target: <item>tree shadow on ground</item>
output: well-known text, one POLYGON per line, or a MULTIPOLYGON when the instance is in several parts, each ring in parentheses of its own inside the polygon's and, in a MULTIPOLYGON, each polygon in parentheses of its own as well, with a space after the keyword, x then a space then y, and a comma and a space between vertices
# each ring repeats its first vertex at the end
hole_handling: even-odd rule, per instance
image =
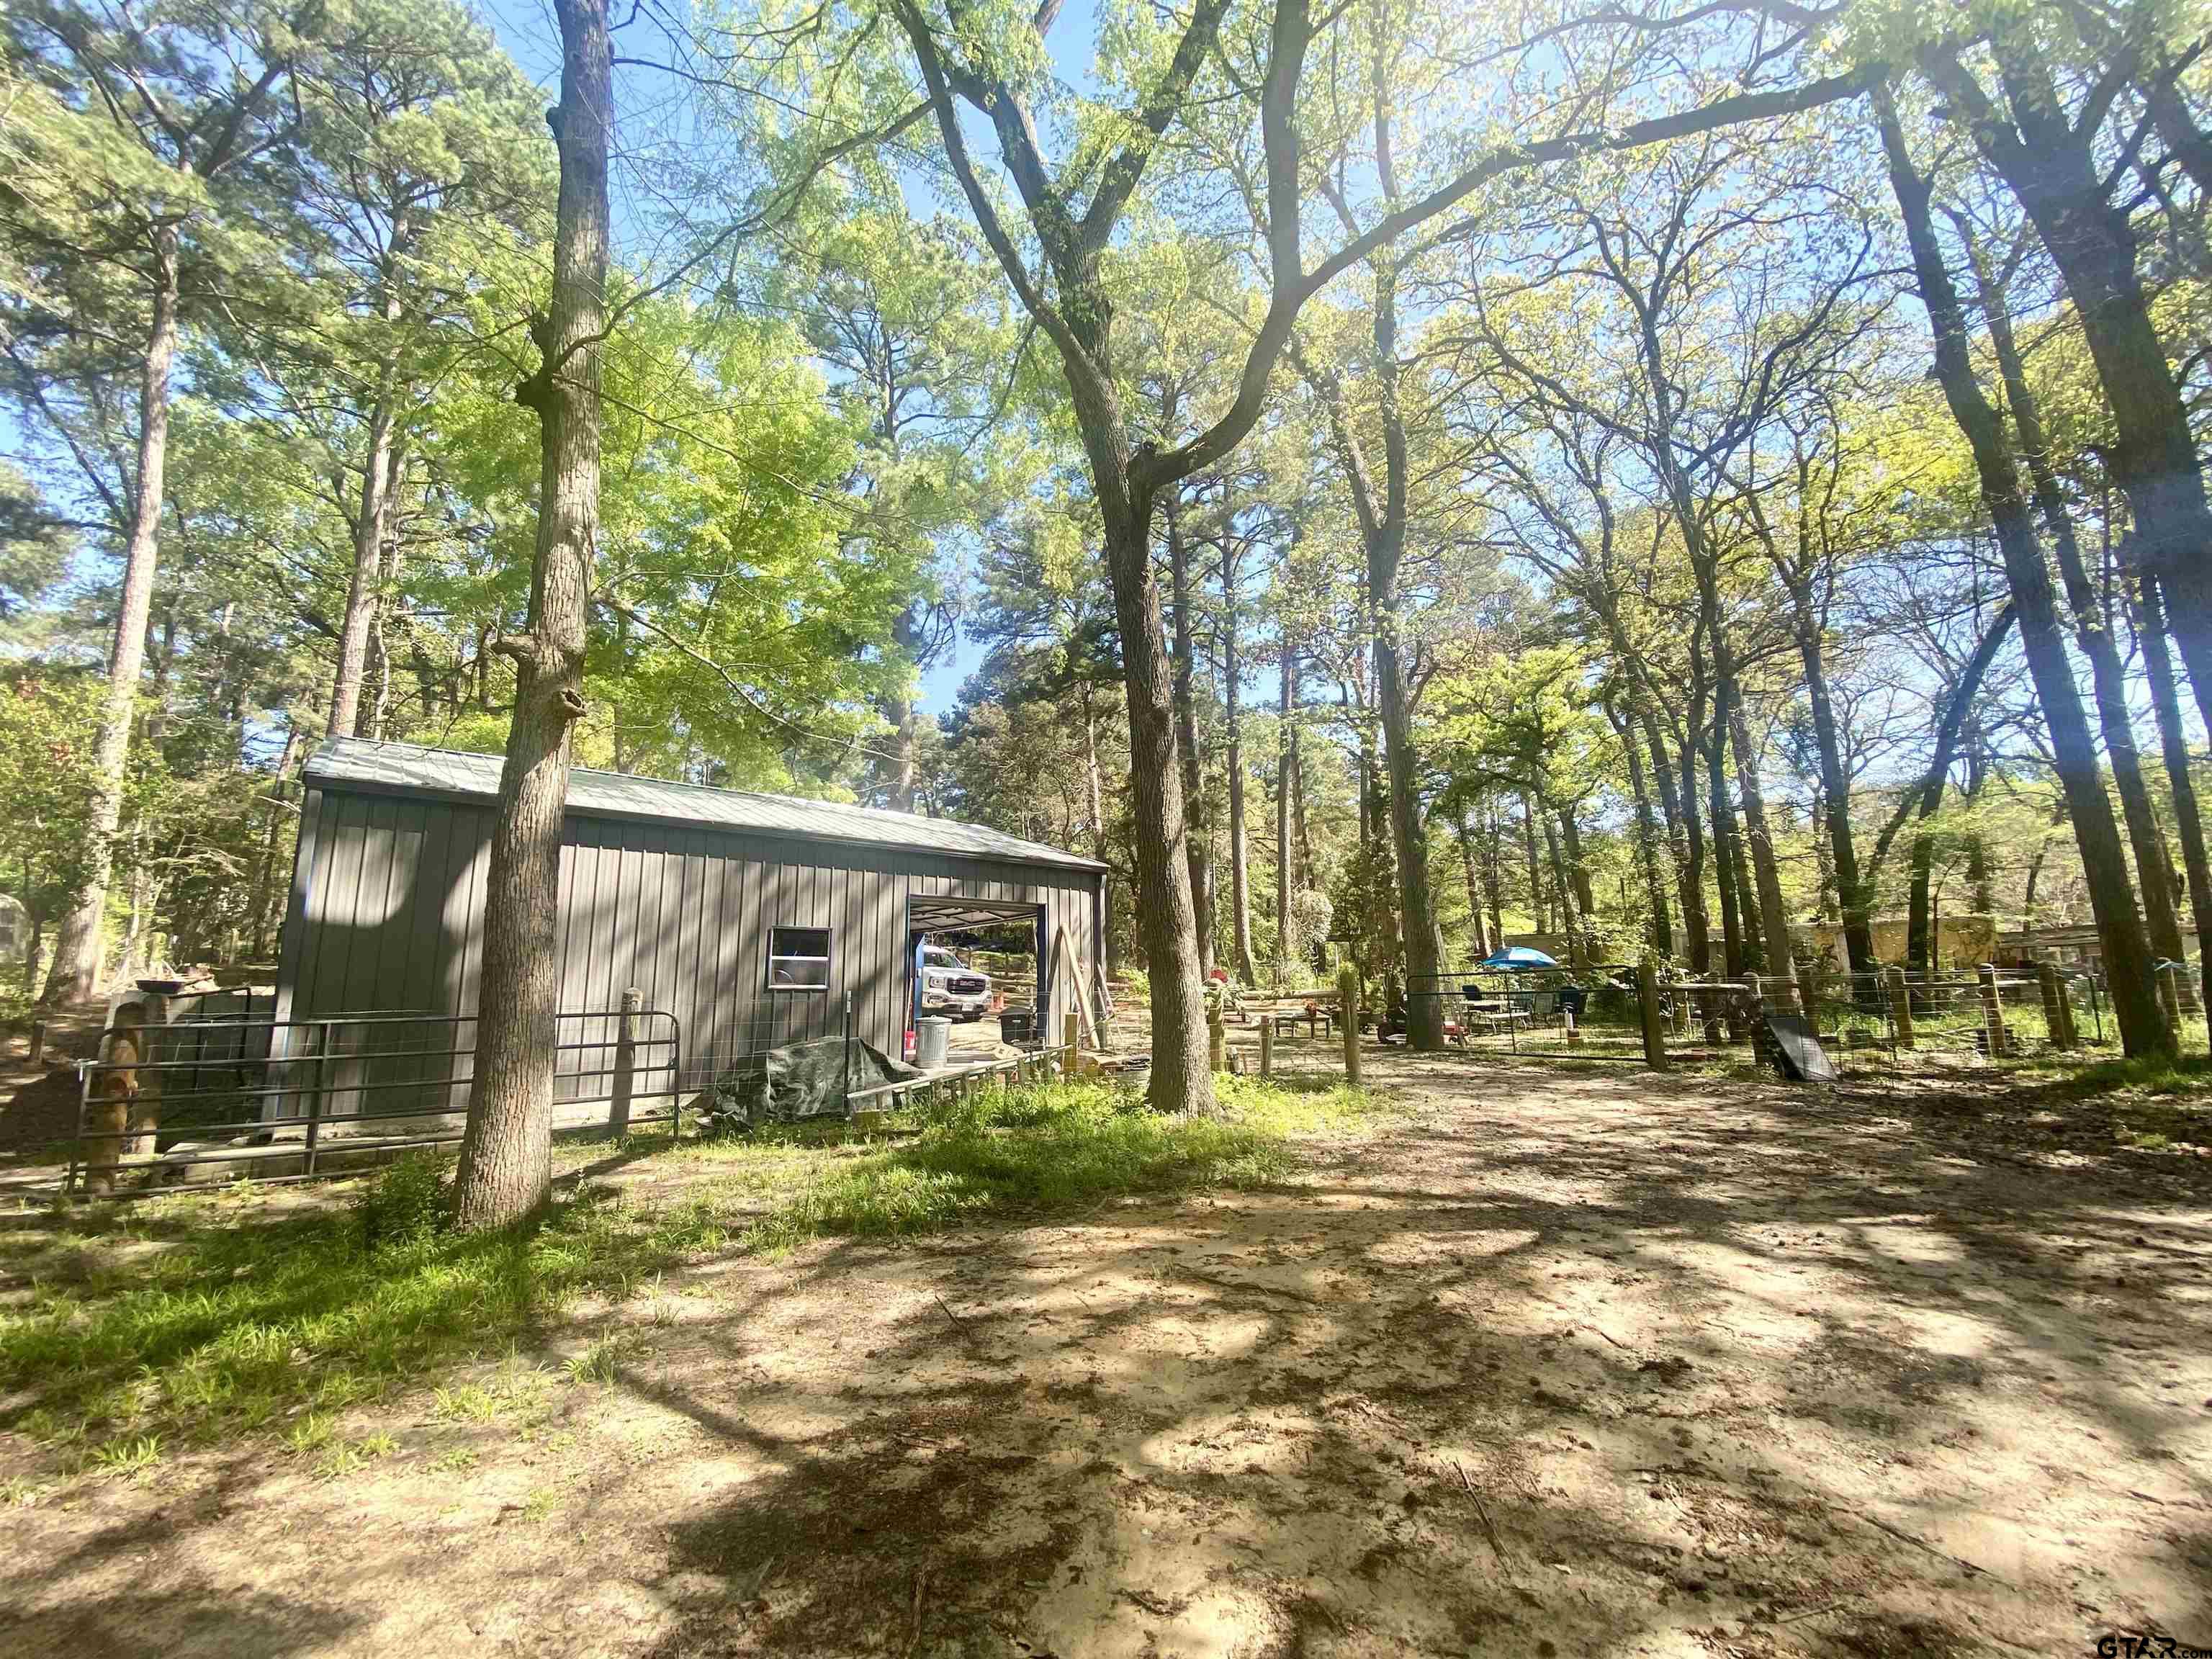
MULTIPOLYGON (((2212 1395, 2212 1174, 2199 1159, 2126 1151, 2085 1121, 2046 1124, 2000 1089, 1975 1100, 1481 1067, 1413 1055, 1377 1067, 1415 1106, 1365 1140, 1319 1147, 1310 1180, 1279 1191, 1126 1200, 1084 1218, 907 1243, 830 1240, 778 1261, 714 1257, 670 1275, 675 1294, 596 1313, 591 1331, 625 1344, 607 1388, 576 1390, 517 1455, 559 1492, 532 1532, 522 1486, 458 1487, 395 1466, 388 1499, 459 1518, 347 1528, 371 1488, 294 1491, 266 1521, 201 1507, 167 1534, 84 1537, 27 1565, 44 1632, 59 1632, 117 1560, 248 1545, 274 1526, 320 1528, 325 1570, 356 1585, 364 1621, 404 1594, 432 1610, 502 1606, 517 1649, 635 1654, 1347 1654, 1394 1651, 1918 1654, 2079 1650, 2106 1630, 2172 1630, 2212 1606, 2206 1398, 2212 1395)), ((299 1651, 343 1638, 260 1625, 243 1605, 229 1652, 299 1651)))

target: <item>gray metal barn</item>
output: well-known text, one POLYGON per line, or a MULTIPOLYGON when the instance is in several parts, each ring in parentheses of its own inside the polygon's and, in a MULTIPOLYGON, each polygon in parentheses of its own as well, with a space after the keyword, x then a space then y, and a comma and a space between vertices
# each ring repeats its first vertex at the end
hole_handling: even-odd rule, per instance
MULTIPOLYGON (((600 1013, 617 1007, 626 988, 680 1022, 684 1088, 704 1086, 722 1058, 838 1033, 845 994, 851 994, 854 1035, 896 1057, 914 1006, 914 943, 921 931, 1033 922, 1051 1016, 1073 1009, 1078 980, 1096 996, 1104 924, 1101 864, 978 826, 875 809, 680 784, 579 769, 572 771, 558 885, 563 1012, 600 1013)), ((470 1018, 476 1011, 482 946, 483 890, 501 757, 338 738, 310 758, 276 991, 279 1022, 376 1012, 470 1018)))

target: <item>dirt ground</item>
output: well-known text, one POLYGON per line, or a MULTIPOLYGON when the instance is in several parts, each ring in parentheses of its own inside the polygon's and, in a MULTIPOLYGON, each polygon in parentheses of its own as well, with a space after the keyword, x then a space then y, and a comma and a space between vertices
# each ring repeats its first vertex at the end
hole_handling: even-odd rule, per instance
POLYGON ((902 1246, 830 1242, 780 1261, 726 1255, 576 1315, 541 1346, 346 1425, 393 1432, 397 1454, 337 1479, 318 1479, 266 1443, 173 1460, 144 1481, 88 1482, 31 1508, 0 1509, 0 1648, 11 1655, 1194 1655, 2091 1653, 2102 1633, 2160 1632, 2212 1646, 2212 1157, 2117 1146, 2107 1111, 2027 1090, 1803 1090, 1394 1055, 1374 1067, 1407 1109, 1356 1138, 1310 1144, 1304 1185, 1271 1193, 1118 1203, 1066 1224, 974 1231, 902 1246), (560 1362, 612 1332, 623 1336, 610 1382, 572 1383, 560 1362))

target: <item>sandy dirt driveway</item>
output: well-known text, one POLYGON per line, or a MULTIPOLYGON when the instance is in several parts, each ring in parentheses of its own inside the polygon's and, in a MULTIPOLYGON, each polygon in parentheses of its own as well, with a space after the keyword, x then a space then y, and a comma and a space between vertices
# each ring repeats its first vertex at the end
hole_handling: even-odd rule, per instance
POLYGON ((398 1454, 338 1480, 316 1480, 263 1445, 174 1461, 143 1484, 89 1484, 35 1510, 0 1510, 0 1650, 11 1655, 1058 1655, 2089 1654, 2108 1632, 2212 1641, 2212 1158, 2117 1148, 2096 1102, 2052 1110, 2031 1092, 1805 1091, 1395 1057, 1376 1068, 1405 1109, 1358 1138, 1310 1144, 1304 1182, 1276 1192, 1118 1203, 1061 1224, 979 1231, 908 1246, 830 1243, 780 1261, 722 1256, 577 1316, 538 1349, 474 1374, 489 1408, 474 1420, 422 1399, 353 1422, 395 1432, 398 1454), (611 1331, 622 1334, 611 1382, 570 1382, 558 1359, 611 1331))

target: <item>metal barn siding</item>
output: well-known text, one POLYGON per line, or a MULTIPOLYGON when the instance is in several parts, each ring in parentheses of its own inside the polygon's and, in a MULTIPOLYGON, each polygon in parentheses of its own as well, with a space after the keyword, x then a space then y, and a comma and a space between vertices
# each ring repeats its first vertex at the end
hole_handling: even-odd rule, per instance
MULTIPOLYGON (((769 1020, 761 1042, 834 1034, 848 991, 858 1036, 896 1055, 904 1030, 908 989, 908 904, 916 898, 963 898, 1042 906, 1048 947, 1064 936, 1073 962, 1049 961, 1052 1017, 1070 1010, 1070 968, 1095 992, 1103 927, 1101 866, 971 825, 664 783, 635 790, 633 781, 577 771, 560 855, 558 934, 563 1012, 613 1011, 629 987, 681 1021, 687 1087, 703 1085, 701 1063, 754 1041, 750 1022, 769 1020), (825 992, 768 991, 769 931, 780 924, 831 929, 830 984, 825 992), (732 823, 740 815, 770 825, 767 830, 732 823)), ((310 760, 278 978, 278 1019, 375 1012, 473 1015, 480 980, 484 887, 499 759, 339 739, 310 760)))

